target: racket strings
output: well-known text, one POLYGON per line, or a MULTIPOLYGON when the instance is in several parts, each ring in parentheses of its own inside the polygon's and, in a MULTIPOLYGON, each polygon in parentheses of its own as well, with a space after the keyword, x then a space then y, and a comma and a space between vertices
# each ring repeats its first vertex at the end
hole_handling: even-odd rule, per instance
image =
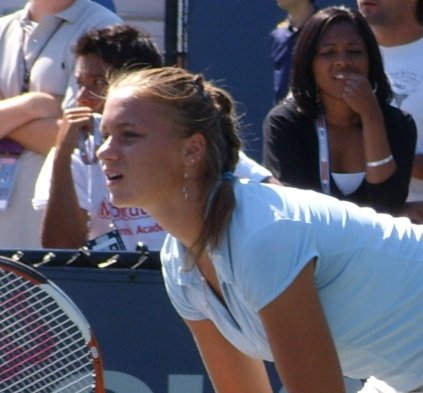
MULTIPOLYGON (((67 352, 63 352, 63 356, 54 356, 55 367, 53 368, 48 364, 38 370, 38 375, 42 374, 44 379, 51 377, 56 381, 59 374, 64 376, 70 372, 68 362, 73 362, 72 372, 82 369, 91 368, 91 360, 87 356, 86 351, 81 351, 81 347, 85 345, 85 343, 82 339, 79 343, 74 341, 80 339, 80 335, 79 337, 73 337, 76 339, 70 343, 72 344, 63 347, 63 351, 67 350, 67 352), (79 344, 79 348, 75 347, 79 344)), ((27 362, 27 366, 22 368, 22 374, 31 369, 32 365, 27 362)), ((20 378, 19 382, 25 382, 30 379, 32 375, 30 374, 24 378, 20 378)), ((86 374, 86 378, 92 379, 91 374, 86 374)), ((72 335, 68 337, 72 340, 72 335)), ((50 386, 47 383, 46 386, 50 386)))
MULTIPOLYGON (((19 324, 22 324, 23 321, 17 321, 7 326, 10 331, 10 338, 13 334, 14 339, 18 338, 18 343, 20 341, 29 346, 36 345, 43 348, 43 344, 51 343, 51 339, 50 332, 46 329, 40 329, 41 318, 37 319, 33 318, 30 322, 19 328, 19 324)), ((65 325, 72 326, 67 319, 64 318, 62 313, 56 310, 56 312, 50 314, 51 322, 56 322, 56 328, 62 328, 68 330, 65 325)), ((9 342, 10 352, 13 352, 16 346, 16 342, 9 342)), ((3 355, 10 355, 7 351, 7 344, 0 347, 3 352, 3 355)), ((6 321, 9 319, 3 319, 0 313, 0 320, 6 321)), ((13 315, 9 317, 13 319, 13 315)), ((8 339, 5 336, 5 341, 8 339)))
POLYGON ((0 271, 0 318, 2 328, 0 334, 0 392, 41 392, 45 393, 58 392, 74 393, 79 392, 92 392, 95 380, 95 370, 93 365, 91 351, 84 337, 75 323, 66 316, 58 304, 39 286, 29 282, 12 272, 6 271, 0 271))

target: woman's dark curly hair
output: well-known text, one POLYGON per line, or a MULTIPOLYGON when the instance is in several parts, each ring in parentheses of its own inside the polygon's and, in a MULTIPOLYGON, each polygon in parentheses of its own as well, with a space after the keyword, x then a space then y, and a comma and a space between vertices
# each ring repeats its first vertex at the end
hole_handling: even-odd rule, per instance
POLYGON ((338 23, 347 22, 352 24, 364 42, 367 51, 369 62, 369 73, 368 78, 370 83, 375 90, 377 98, 380 104, 390 102, 392 95, 392 91, 383 66, 383 61, 375 38, 366 20, 358 11, 342 6, 333 6, 321 10, 308 19, 301 31, 294 52, 291 85, 293 96, 298 110, 308 116, 315 117, 321 109, 318 99, 318 90, 313 72, 313 63, 321 37, 327 31, 328 27, 338 23))

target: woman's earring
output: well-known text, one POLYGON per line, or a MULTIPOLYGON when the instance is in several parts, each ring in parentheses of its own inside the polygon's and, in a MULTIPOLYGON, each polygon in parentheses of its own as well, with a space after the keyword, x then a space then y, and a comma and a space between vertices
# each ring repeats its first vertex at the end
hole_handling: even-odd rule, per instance
POLYGON ((318 104, 320 101, 320 94, 319 89, 316 84, 315 93, 315 102, 318 104))
POLYGON ((378 89, 378 85, 376 81, 375 84, 372 90, 375 95, 378 89))
POLYGON ((184 182, 182 186, 182 192, 184 196, 184 198, 187 202, 189 199, 189 194, 187 184, 188 175, 185 171, 184 176, 184 182))

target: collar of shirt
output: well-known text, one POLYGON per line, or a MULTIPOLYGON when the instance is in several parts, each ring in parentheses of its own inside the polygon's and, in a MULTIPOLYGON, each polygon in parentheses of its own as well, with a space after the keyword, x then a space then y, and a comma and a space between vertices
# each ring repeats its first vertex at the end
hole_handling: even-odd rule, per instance
MULTIPOLYGON (((48 16, 45 18, 59 18, 64 20, 70 23, 75 23, 82 15, 84 10, 89 6, 90 2, 87 0, 76 0, 71 6, 64 10, 54 15, 48 16)), ((27 3, 22 10, 18 17, 21 23, 26 23, 29 19, 29 3, 27 3)))
MULTIPOLYGON (((234 281, 234 275, 232 263, 228 231, 227 231, 221 245, 216 249, 212 251, 209 251, 210 258, 217 273, 219 282, 224 282, 231 285, 234 281)), ((180 260, 177 275, 177 281, 179 285, 188 285, 195 286, 194 283, 198 278, 198 274, 193 272, 197 270, 197 267, 191 265, 191 261, 186 247, 174 238, 173 239, 173 247, 175 247, 177 251, 172 253, 180 260)))

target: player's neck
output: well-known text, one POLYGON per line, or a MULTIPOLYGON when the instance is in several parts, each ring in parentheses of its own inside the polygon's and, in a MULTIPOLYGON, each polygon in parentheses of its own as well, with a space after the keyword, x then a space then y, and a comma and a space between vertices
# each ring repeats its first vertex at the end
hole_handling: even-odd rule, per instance
POLYGON ((308 1, 304 2, 299 2, 295 7, 288 11, 289 14, 288 17, 292 26, 297 29, 301 27, 305 22, 315 11, 315 9, 313 5, 308 1))
POLYGON ((393 27, 389 26, 372 26, 372 29, 376 37, 378 44, 385 47, 390 47, 408 44, 418 40, 423 37, 423 26, 417 23, 412 23, 395 26, 395 34, 393 34, 393 27))
POLYGON ((30 6, 29 11, 31 20, 38 22, 45 16, 49 15, 53 15, 66 9, 70 7, 76 0, 30 0, 30 6))

